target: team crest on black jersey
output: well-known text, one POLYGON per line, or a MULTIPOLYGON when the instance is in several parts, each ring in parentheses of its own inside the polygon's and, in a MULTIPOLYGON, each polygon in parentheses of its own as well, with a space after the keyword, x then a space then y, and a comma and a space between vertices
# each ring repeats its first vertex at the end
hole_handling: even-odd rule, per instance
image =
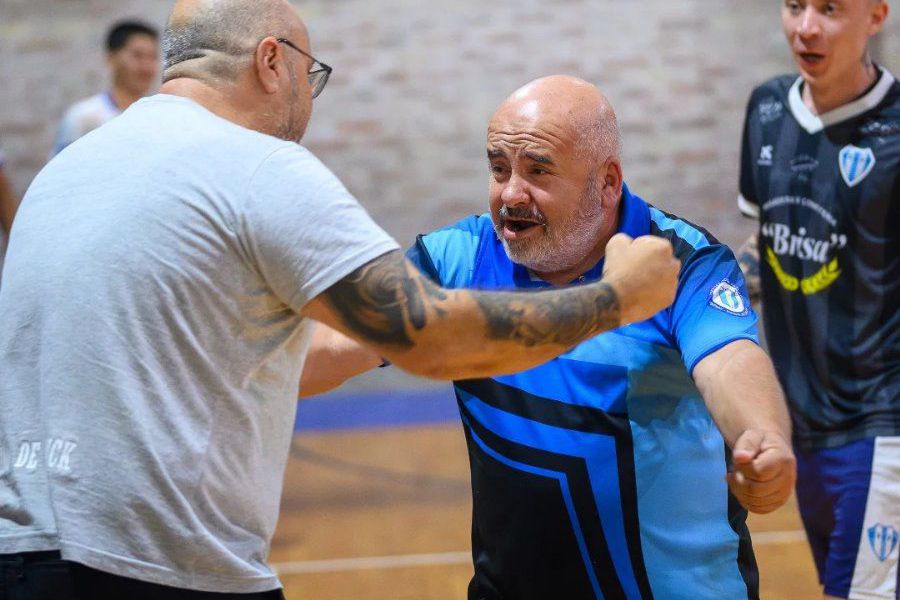
POLYGON ((841 149, 839 155, 839 165, 841 174, 848 187, 854 187, 864 180, 874 167, 876 162, 875 156, 871 148, 861 148, 850 144, 841 149))

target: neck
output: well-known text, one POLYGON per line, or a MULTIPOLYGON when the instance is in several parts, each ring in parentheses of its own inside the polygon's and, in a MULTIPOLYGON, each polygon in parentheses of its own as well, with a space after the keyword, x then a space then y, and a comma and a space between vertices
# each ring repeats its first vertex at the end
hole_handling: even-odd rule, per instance
POLYGON ((266 133, 260 126, 247 115, 255 114, 250 110, 242 110, 238 104, 237 94, 228 94, 200 80, 184 77, 165 82, 160 89, 161 93, 184 97, 195 102, 219 117, 249 129, 266 133))
POLYGON ((851 102, 859 97, 874 83, 878 76, 878 72, 875 66, 867 59, 861 63, 850 73, 838 79, 839 83, 830 85, 818 84, 806 80, 802 95, 804 103, 814 114, 820 115, 831 111, 851 102))
POLYGON ((121 111, 125 110, 138 100, 144 96, 141 94, 136 94, 120 86, 116 86, 114 85, 110 91, 110 94, 115 104, 121 111))

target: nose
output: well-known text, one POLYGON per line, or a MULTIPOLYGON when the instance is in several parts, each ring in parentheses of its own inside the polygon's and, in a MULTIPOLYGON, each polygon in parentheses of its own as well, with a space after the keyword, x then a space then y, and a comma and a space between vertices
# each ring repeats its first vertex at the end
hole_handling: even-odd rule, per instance
POLYGON ((515 206, 529 203, 530 198, 527 187, 527 182, 517 174, 513 173, 507 181, 501 193, 501 201, 508 206, 515 206))
POLYGON ((819 20, 813 6, 808 5, 804 10, 797 23, 796 33, 803 39, 807 39, 818 35, 821 31, 819 20))

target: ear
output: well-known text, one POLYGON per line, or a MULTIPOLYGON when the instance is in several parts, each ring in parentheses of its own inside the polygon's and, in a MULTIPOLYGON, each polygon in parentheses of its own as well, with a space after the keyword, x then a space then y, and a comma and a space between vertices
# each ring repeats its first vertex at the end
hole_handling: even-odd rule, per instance
POLYGON ((869 29, 869 37, 873 36, 880 32, 889 13, 889 6, 887 2, 881 1, 873 8, 870 17, 871 19, 869 29))
POLYGON ((623 184, 623 177, 621 165, 617 158, 609 157, 600 168, 600 174, 603 178, 603 189, 602 193, 605 204, 614 203, 621 197, 623 184))
POLYGON ((283 50, 274 37, 267 37, 259 43, 254 54, 254 65, 258 81, 265 92, 269 94, 273 94, 280 90, 282 70, 287 69, 284 61, 283 50))

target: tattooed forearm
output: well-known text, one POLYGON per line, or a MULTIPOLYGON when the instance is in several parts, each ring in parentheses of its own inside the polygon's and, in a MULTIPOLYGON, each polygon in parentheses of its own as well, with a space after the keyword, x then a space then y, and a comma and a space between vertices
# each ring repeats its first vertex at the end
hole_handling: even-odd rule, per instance
POLYGON ((576 287, 562 292, 536 292, 523 299, 518 294, 516 299, 505 293, 477 294, 476 299, 488 322, 488 334, 493 339, 507 339, 517 341, 528 347, 549 343, 570 346, 578 343, 592 334, 618 327, 620 320, 620 308, 616 294, 610 286, 602 282, 591 286, 576 287))
MULTIPOLYGON (((612 287, 604 282, 562 290, 527 292, 485 292, 458 290, 455 298, 420 274, 398 253, 390 253, 364 266, 333 286, 326 293, 330 304, 350 331, 368 342, 390 346, 400 350, 410 350, 422 339, 416 333, 439 321, 451 311, 453 302, 475 301, 470 306, 484 317, 480 339, 484 342, 514 342, 525 347, 544 345, 573 346, 591 335, 617 327, 621 318, 618 298, 612 287)), ((475 326, 478 319, 477 313, 468 313, 470 321, 456 319, 450 326, 457 335, 464 337, 458 327, 475 326)))
POLYGON ((405 258, 398 252, 391 252, 363 266, 330 288, 327 293, 331 304, 351 330, 369 341, 405 349, 411 348, 415 343, 410 334, 411 330, 421 330, 426 326, 430 310, 437 315, 444 313, 437 303, 447 299, 446 294, 429 280, 410 271, 405 258))
POLYGON ((748 292, 752 303, 759 299, 761 291, 760 274, 760 261, 758 247, 758 236, 755 234, 749 237, 737 252, 737 260, 745 278, 748 292))

